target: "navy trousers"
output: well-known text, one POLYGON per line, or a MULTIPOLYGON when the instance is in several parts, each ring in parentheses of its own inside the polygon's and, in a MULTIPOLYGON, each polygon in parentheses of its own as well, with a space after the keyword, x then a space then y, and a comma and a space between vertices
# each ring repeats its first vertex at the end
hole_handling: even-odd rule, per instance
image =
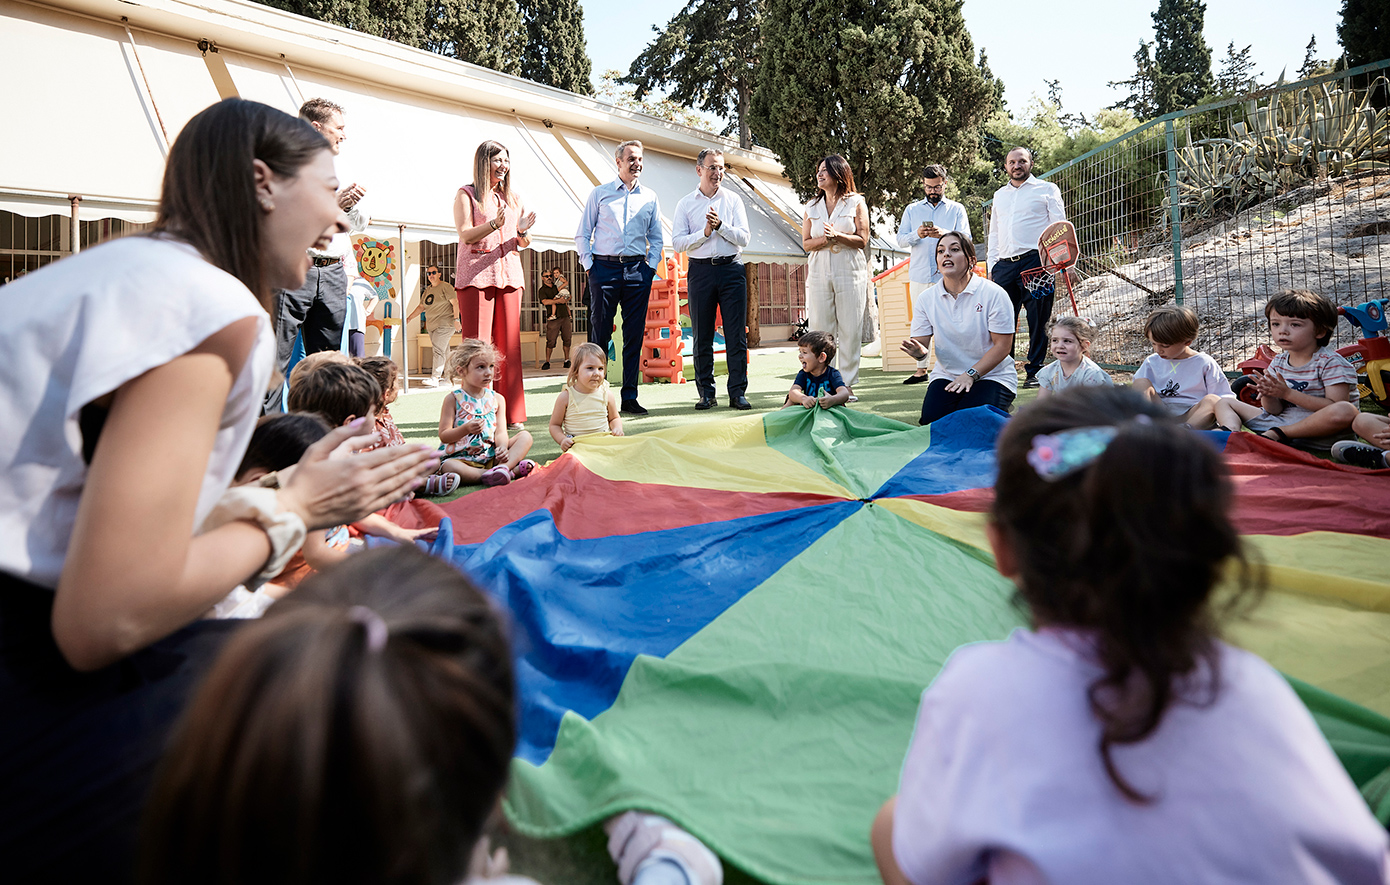
POLYGON ((644 338, 651 286, 655 272, 642 258, 619 262, 595 258, 589 272, 590 303, 589 307, 590 321, 589 340, 607 352, 617 311, 621 307, 623 319, 623 339, 621 400, 636 400, 642 344, 644 338))
MULTIPOLYGON (((302 331, 305 355, 341 348, 346 312, 347 278, 343 263, 322 267, 310 266, 304 284, 296 290, 277 290, 274 297, 273 314, 277 342, 276 369, 283 377, 287 372, 297 334, 302 331)), ((273 384, 262 409, 265 415, 281 412, 282 384, 273 384)))
POLYGON ((1025 271, 1042 266, 1037 250, 1031 250, 1015 261, 998 260, 992 269, 991 280, 1008 293, 1014 308, 1015 328, 1020 309, 1025 310, 1029 335, 1029 345, 1026 363, 1027 376, 1035 376, 1044 364, 1049 348, 1047 327, 1052 315, 1055 291, 1051 285, 1041 288, 1030 294, 1025 291, 1020 277, 1025 271))
POLYGON ((715 395, 713 344, 716 308, 723 320, 728 374, 726 388, 730 401, 747 393, 747 291, 744 267, 739 261, 718 265, 691 262, 689 269, 688 284, 688 307, 692 322, 695 378, 700 397, 713 399, 715 395))
POLYGON ((975 381, 968 392, 962 393, 947 392, 945 388, 952 382, 948 379, 938 379, 931 382, 924 397, 919 423, 924 426, 932 423, 944 416, 956 411, 984 405, 993 405, 1008 413, 1015 397, 1014 393, 998 382, 982 379, 975 381))

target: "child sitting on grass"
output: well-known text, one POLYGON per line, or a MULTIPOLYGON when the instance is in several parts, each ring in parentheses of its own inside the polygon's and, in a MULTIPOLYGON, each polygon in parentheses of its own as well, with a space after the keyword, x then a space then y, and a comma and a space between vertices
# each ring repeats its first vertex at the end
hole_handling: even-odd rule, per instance
MULTIPOLYGON (((399 366, 390 357, 382 356, 356 358, 354 362, 374 376, 381 388, 383 397, 377 404, 375 426, 381 437, 381 441, 365 450, 367 451, 384 446, 405 444, 405 440, 395 423, 388 407, 399 397, 398 383, 400 376, 399 366)), ((442 496, 450 494, 456 490, 460 481, 458 475, 441 471, 425 479, 427 483, 416 493, 428 496, 442 496)))
POLYGON ((565 388, 558 397, 550 419, 549 432, 563 452, 570 450, 578 436, 608 433, 618 437, 623 435, 622 422, 617 399, 606 379, 606 355, 597 344, 586 342, 575 348, 565 388))
POLYGON ((816 407, 829 408, 844 404, 849 400, 850 391, 837 369, 830 365, 837 351, 836 341, 832 335, 821 331, 808 331, 798 341, 800 369, 784 404, 784 408, 794 404, 809 409, 816 407))
POLYGON ((1191 348, 1199 329, 1199 319, 1194 311, 1184 306, 1165 306, 1153 311, 1145 321, 1144 331, 1155 352, 1147 357, 1134 376, 1133 389, 1160 404, 1182 422, 1195 429, 1211 429, 1215 424, 1215 408, 1220 398, 1233 396, 1229 381, 1217 362, 1212 357, 1191 348))
POLYGON ((1067 391, 1023 409, 1003 430, 996 446, 999 469, 987 531, 997 570, 1015 584, 1031 625, 1002 640, 967 644, 953 652, 921 700, 897 795, 882 807, 872 827, 871 843, 885 884, 1046 882, 1091 885, 1221 882, 1383 882, 1390 843, 1310 714, 1283 676, 1259 657, 1219 640, 1217 623, 1242 596, 1214 598, 1222 575, 1249 576, 1230 514, 1234 492, 1222 456, 1205 439, 1179 428, 1155 405, 1124 389, 1095 387, 1067 391))
POLYGON ((1048 327, 1050 349, 1056 360, 1040 369, 1036 377, 1040 387, 1037 399, 1044 399, 1064 389, 1088 386, 1112 386, 1114 381, 1089 356, 1096 328, 1091 319, 1074 316, 1062 316, 1052 320, 1048 327))
POLYGON ((1331 452, 1333 459, 1341 463, 1373 469, 1384 469, 1390 467, 1390 418, 1368 413, 1359 413, 1353 422, 1352 429, 1364 442, 1345 440, 1334 443, 1331 452))
POLYGON ((1224 398, 1216 405, 1215 420, 1220 429, 1236 432, 1242 424, 1270 439, 1286 443, 1296 439, 1321 440, 1329 446, 1331 441, 1324 438, 1346 432, 1359 413, 1356 371, 1348 360, 1328 347, 1337 321, 1336 307, 1324 297, 1307 290, 1286 290, 1270 298, 1265 309, 1270 336, 1281 351, 1254 382, 1262 404, 1258 407, 1240 401, 1233 396, 1224 398))
POLYGON ((537 466, 536 462, 524 457, 534 443, 531 435, 523 429, 509 439, 505 398, 491 389, 501 355, 493 345, 478 339, 466 339, 449 353, 445 374, 456 387, 443 401, 439 427, 439 436, 445 457, 441 469, 458 475, 464 483, 492 486, 502 485, 529 475, 537 466))
MULTIPOLYGON (((334 427, 342 426, 360 417, 365 417, 370 427, 375 421, 377 404, 383 399, 381 387, 371 373, 350 361, 346 363, 329 362, 297 377, 290 388, 288 402, 290 410, 317 414, 334 427)), ((406 529, 388 520, 378 512, 352 524, 358 532, 407 544, 419 539, 428 540, 436 534, 437 528, 406 529)))
POLYGON ((146 811, 139 880, 148 885, 302 883, 405 883, 455 885, 468 877, 470 857, 507 779, 516 740, 515 683, 502 614, 456 568, 414 549, 367 550, 312 580, 228 640, 179 722, 160 765, 146 811))

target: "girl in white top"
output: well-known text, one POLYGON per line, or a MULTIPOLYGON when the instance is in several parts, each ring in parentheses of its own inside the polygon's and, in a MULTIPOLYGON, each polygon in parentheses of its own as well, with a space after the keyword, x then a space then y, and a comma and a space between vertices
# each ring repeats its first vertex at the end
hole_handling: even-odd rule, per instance
POLYGON ((957 648, 923 695, 896 798, 885 804, 871 829, 874 854, 887 885, 978 882, 1161 885, 1180 882, 1385 883, 1388 838, 1287 681, 1263 660, 1218 640, 1211 598, 1222 575, 1250 576, 1229 512, 1234 492, 1222 457, 1206 440, 1180 426, 1159 406, 1122 387, 1070 389, 1028 407, 1006 425, 997 443, 999 472, 987 533, 999 572, 1014 581, 1032 622, 1005 640, 957 648))
POLYGON ((622 423, 617 400, 605 378, 606 356, 597 344, 587 342, 577 346, 565 389, 560 394, 552 411, 549 428, 551 436, 560 445, 562 452, 570 450, 578 436, 610 432, 614 436, 623 436, 622 423))
POLYGON ((864 315, 867 303, 869 276, 864 250, 869 234, 869 220, 865 200, 854 189, 854 178, 847 161, 839 155, 829 155, 817 167, 816 184, 820 192, 807 207, 802 228, 803 247, 808 253, 806 296, 808 328, 831 334, 839 344, 835 365, 852 391, 858 377, 864 315))
POLYGON ((192 623, 233 588, 285 562, 307 530, 353 521, 407 494, 431 468, 432 453, 420 447, 393 447, 350 459, 332 455, 372 443, 369 425, 338 429, 314 446, 275 490, 243 490, 224 497, 251 434, 270 376, 274 349, 267 307, 275 289, 301 286, 309 264, 307 252, 346 228, 329 144, 305 122, 257 103, 227 99, 190 119, 169 153, 154 234, 119 240, 70 257, 5 287, 8 354, 0 367, 0 525, 0 706, 6 723, 0 735, 0 854, 14 880, 92 881, 126 869, 122 855, 166 729, 213 638, 224 626, 192 623))
POLYGON ((1064 316, 1053 319, 1048 328, 1050 349, 1056 359, 1037 373, 1040 389, 1037 397, 1042 400, 1061 390, 1075 387, 1112 385, 1114 381, 1089 356, 1096 327, 1090 319, 1076 316, 1064 316))

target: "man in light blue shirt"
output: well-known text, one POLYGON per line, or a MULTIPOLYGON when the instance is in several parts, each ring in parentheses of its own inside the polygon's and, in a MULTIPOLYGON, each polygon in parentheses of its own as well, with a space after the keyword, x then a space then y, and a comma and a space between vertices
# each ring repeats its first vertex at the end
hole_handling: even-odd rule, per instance
POLYGON ((660 262, 665 241, 656 193, 639 185, 643 155, 640 140, 620 143, 615 154, 618 180, 595 188, 589 196, 575 239, 580 260, 588 272, 590 324, 589 340, 607 352, 617 311, 621 305, 623 320, 623 367, 621 412, 644 416, 648 411, 637 402, 637 382, 652 279, 660 262))
MULTIPOLYGON (((910 249, 909 290, 913 305, 933 285, 941 279, 936 260, 937 241, 942 234, 957 231, 971 238, 971 232, 967 213, 963 204, 944 198, 944 189, 948 175, 943 165, 931 164, 923 170, 922 177, 925 199, 911 204, 905 209, 897 234, 897 242, 900 247, 910 249)), ((917 371, 904 380, 904 384, 925 383, 928 379, 928 356, 918 361, 917 371)))
POLYGON ((722 186, 725 170, 722 151, 704 149, 695 162, 700 185, 678 203, 673 220, 673 249, 687 253, 689 309, 692 322, 695 377, 700 398, 695 408, 702 411, 715 406, 715 383, 713 369, 713 345, 716 309, 723 320, 726 347, 727 389, 730 407, 741 410, 752 409, 747 397, 747 284, 739 251, 750 242, 750 231, 742 198, 722 186))

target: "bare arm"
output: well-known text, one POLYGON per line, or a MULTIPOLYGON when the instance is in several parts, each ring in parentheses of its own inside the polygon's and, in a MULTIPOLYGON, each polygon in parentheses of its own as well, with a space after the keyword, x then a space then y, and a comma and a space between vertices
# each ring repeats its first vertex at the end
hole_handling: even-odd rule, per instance
POLYGON ((446 444, 455 443, 466 436, 481 432, 483 425, 482 419, 475 418, 458 426, 454 425, 455 406, 456 397, 452 393, 444 398, 441 408, 441 414, 438 433, 441 441, 446 444))
POLYGON ((892 848, 892 832, 896 801, 896 795, 885 803, 875 817, 871 830, 871 847, 884 885, 912 885, 897 864, 892 848))
POLYGON ((377 513, 373 513, 353 523, 353 527, 365 535, 385 538, 401 543, 409 543, 418 538, 428 539, 437 534, 437 527, 431 528, 407 529, 394 523, 377 513))
POLYGON ((301 549, 305 562, 316 571, 321 571, 346 559, 349 554, 347 547, 337 548, 328 545, 324 530, 316 530, 309 533, 301 549))
POLYGON ((813 223, 811 218, 808 213, 803 219, 802 232, 802 244, 804 249, 809 252, 825 248, 828 242, 824 235, 813 235, 813 223))
POLYGON ((822 395, 817 401, 822 408, 829 408, 843 404, 847 402, 851 394, 849 388, 845 386, 841 386, 831 394, 822 395))
POLYGON ((608 422, 610 432, 617 436, 623 436, 624 434, 619 406, 616 395, 610 391, 608 398, 608 422))
POLYGON ((562 452, 567 451, 573 444, 573 438, 563 431, 563 422, 569 400, 569 392, 567 388, 559 394, 553 408, 548 427, 550 435, 560 447, 562 452))

